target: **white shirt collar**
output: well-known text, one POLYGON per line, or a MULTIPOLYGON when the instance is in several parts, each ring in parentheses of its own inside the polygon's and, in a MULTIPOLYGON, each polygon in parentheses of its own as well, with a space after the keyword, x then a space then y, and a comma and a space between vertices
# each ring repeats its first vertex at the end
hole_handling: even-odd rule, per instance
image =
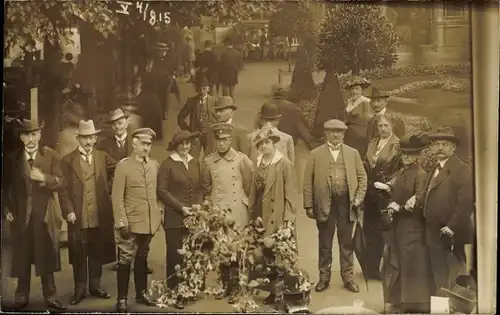
POLYGON ((232 117, 227 121, 224 123, 228 124, 232 124, 232 122, 233 118, 232 117))
MULTIPOLYGON (((183 162, 184 164, 185 160, 183 160, 177 152, 174 152, 169 156, 173 159, 171 160, 182 162, 183 162)), ((190 154, 187 154, 187 163, 189 163, 193 158, 190 154)))
POLYGON ((342 143, 340 143, 340 144, 336 146, 334 145, 328 141, 327 142, 328 148, 331 150, 340 150, 340 149, 342 145, 342 143))
POLYGON ((92 163, 92 159, 93 149, 88 153, 80 146, 78 146, 78 148, 81 154, 81 158, 86 161, 88 160, 89 163, 92 163))
POLYGON ((26 157, 26 160, 29 160, 30 158, 34 160, 35 160, 38 153, 38 151, 39 147, 37 146, 33 151, 32 149, 29 153, 25 148, 24 152, 26 157))
MULTIPOLYGON (((284 155, 278 150, 275 150, 275 153, 270 163, 271 164, 277 163, 284 155)), ((257 166, 260 166, 261 162, 262 162, 263 154, 262 154, 257 157, 257 166)))
POLYGON ((116 141, 122 142, 123 141, 127 138, 127 133, 126 131, 122 137, 119 137, 119 136, 115 134, 114 136, 116 141))
POLYGON ((442 166, 440 167, 444 167, 444 166, 447 162, 449 159, 448 157, 447 159, 437 162, 442 166))
POLYGON ((387 111, 387 107, 385 107, 379 112, 375 114, 379 115, 385 115, 387 111))

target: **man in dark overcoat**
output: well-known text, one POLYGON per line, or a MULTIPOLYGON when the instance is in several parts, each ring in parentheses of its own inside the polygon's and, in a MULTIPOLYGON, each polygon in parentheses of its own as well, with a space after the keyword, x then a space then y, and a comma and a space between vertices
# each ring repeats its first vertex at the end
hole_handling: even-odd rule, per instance
POLYGON ((376 117, 382 115, 392 115, 394 119, 394 123, 393 130, 394 134, 399 138, 403 137, 405 134, 405 126, 403 120, 400 118, 387 108, 388 102, 390 95, 387 93, 379 90, 375 87, 372 87, 371 94, 367 96, 371 99, 371 105, 375 115, 368 123, 367 128, 367 137, 368 141, 369 141, 375 138, 379 135, 376 123, 376 117))
POLYGON ((455 278, 461 273, 465 273, 466 258, 465 253, 465 246, 473 243, 474 233, 472 215, 474 211, 473 185, 472 172, 468 165, 455 155, 456 146, 460 144, 460 139, 455 136, 453 130, 449 127, 439 127, 436 133, 429 135, 439 162, 429 174, 424 202, 424 210, 426 243, 429 248, 431 267, 436 291, 434 295, 446 296, 441 293, 441 288, 451 289, 455 284, 455 278))
POLYGON ((101 289, 100 281, 102 274, 102 265, 115 261, 116 257, 114 240, 113 217, 109 181, 116 165, 115 161, 106 152, 94 149, 98 134, 101 130, 96 130, 92 120, 86 121, 81 120, 79 124, 79 128, 77 136, 79 147, 70 153, 63 157, 61 164, 64 176, 68 184, 64 192, 60 194, 60 200, 62 212, 68 223, 69 262, 73 267, 74 286, 75 291, 70 301, 71 306, 80 303, 85 296, 88 278, 90 295, 104 299, 110 299, 110 294, 101 289))
MULTIPOLYGON (((238 125, 233 122, 233 114, 237 107, 231 97, 227 96, 223 96, 218 98, 214 108, 217 122, 230 124, 233 126, 231 147, 240 152, 248 156, 250 153, 250 142, 248 139, 248 131, 243 127, 238 125)), ((216 151, 216 139, 213 130, 213 125, 205 135, 205 147, 206 149, 205 156, 216 151)))
POLYGON ((206 76, 209 82, 210 86, 210 95, 215 96, 219 95, 219 90, 217 89, 218 83, 218 59, 215 53, 212 48, 212 41, 206 40, 204 44, 205 50, 196 57, 195 66, 197 70, 195 77, 206 76))
MULTIPOLYGON (((190 154, 197 159, 199 159, 202 148, 205 148, 204 138, 206 133, 207 133, 210 125, 216 122, 215 112, 214 107, 217 99, 214 97, 209 95, 210 85, 208 79, 202 75, 197 83, 197 95, 193 97, 188 98, 186 102, 179 112, 177 117, 177 121, 180 128, 191 132, 199 132, 201 135, 200 139, 193 139, 192 144, 192 148, 190 154), (185 122, 189 116, 189 123, 185 122)), ((206 157, 208 154, 204 153, 206 157)))
POLYGON ((307 216, 315 220, 318 229, 319 247, 319 259, 318 266, 320 278, 316 288, 317 293, 323 291, 329 287, 331 274, 333 239, 337 227, 338 233, 341 275, 345 288, 355 293, 359 292, 359 286, 353 281, 354 253, 353 241, 351 235, 354 222, 361 218, 360 207, 366 194, 367 184, 367 176, 359 152, 343 143, 344 136, 347 126, 341 120, 333 119, 324 123, 324 128, 326 143, 312 151, 305 170, 303 195, 305 208, 307 216))
POLYGON ((224 42, 226 46, 224 50, 221 55, 219 66, 219 81, 222 86, 222 96, 231 96, 234 100, 234 89, 238 82, 238 78, 239 72, 243 65, 243 58, 241 53, 233 47, 232 39, 227 38, 224 42))
MULTIPOLYGON (((4 218, 11 222, 12 242, 12 259, 11 276, 17 278, 17 287, 15 297, 14 310, 21 310, 29 304, 29 299, 31 276, 31 265, 35 264, 35 275, 41 277, 43 296, 48 310, 65 311, 67 307, 56 299, 56 287, 53 273, 60 270, 59 234, 49 227, 55 222, 50 221, 48 214, 49 206, 57 195, 53 193, 61 189, 65 184, 60 164, 60 157, 57 152, 47 147, 39 146, 43 121, 40 125, 37 120, 23 120, 19 130, 23 148, 15 151, 6 157, 4 171, 3 211, 4 218)), ((60 208, 55 210, 60 212, 60 208)))

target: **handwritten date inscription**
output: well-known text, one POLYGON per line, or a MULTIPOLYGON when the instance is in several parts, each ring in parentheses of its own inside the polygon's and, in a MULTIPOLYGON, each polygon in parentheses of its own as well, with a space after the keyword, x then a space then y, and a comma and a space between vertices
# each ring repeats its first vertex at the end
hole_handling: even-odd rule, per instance
MULTIPOLYGON (((142 17, 143 20, 148 22, 151 26, 162 22, 166 24, 171 24, 170 12, 157 12, 153 9, 149 9, 149 3, 140 1, 139 2, 135 2, 135 8, 142 17)), ((130 15, 129 9, 130 5, 133 8, 134 3, 126 1, 116 1, 119 5, 121 7, 114 12, 126 15, 130 15)))

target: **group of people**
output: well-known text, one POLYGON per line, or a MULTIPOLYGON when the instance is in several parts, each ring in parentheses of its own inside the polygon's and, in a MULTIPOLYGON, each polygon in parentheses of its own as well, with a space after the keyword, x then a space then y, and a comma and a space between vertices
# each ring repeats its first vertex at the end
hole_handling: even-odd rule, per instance
MULTIPOLYGON (((180 129, 168 144, 169 155, 161 164, 149 156, 156 131, 150 128, 140 128, 129 133, 126 113, 118 108, 109 115, 114 136, 98 142, 98 133, 92 120, 80 120, 76 135, 79 147, 62 157, 55 151, 39 145, 43 124, 35 120, 24 120, 19 130, 24 147, 8 156, 4 169, 6 173, 3 215, 12 224, 13 242, 12 276, 18 278, 14 309, 22 309, 28 304, 31 264, 35 265, 36 275, 41 276, 43 293, 48 309, 65 310, 66 306, 57 300, 53 273, 60 270, 60 260, 51 209, 59 205, 63 217, 68 223, 69 258, 73 268, 75 290, 69 304, 78 304, 85 298, 87 290, 91 296, 104 299, 112 297, 101 286, 102 265, 117 261, 117 312, 126 312, 129 281, 133 263, 136 302, 151 306, 156 304, 146 295, 148 272, 147 258, 151 240, 162 224, 165 231, 167 286, 172 289, 179 283, 174 275, 176 265, 183 262, 178 251, 187 232, 183 222, 205 199, 222 209, 230 209, 237 227, 243 227, 255 218, 262 218, 267 233, 271 234, 287 221, 294 223, 298 210, 316 221, 318 232, 319 276, 316 291, 324 291, 330 286, 333 239, 337 227, 340 252, 341 276, 346 290, 360 292, 353 278, 353 242, 351 234, 355 222, 362 221, 367 243, 366 277, 384 282, 384 300, 406 312, 425 312, 429 310, 430 296, 440 294, 439 289, 453 287, 455 276, 465 262, 465 244, 470 244, 473 237, 472 219, 473 203, 471 169, 454 154, 459 141, 450 128, 442 127, 432 134, 405 135, 405 124, 387 108, 388 94, 373 88, 369 98, 361 94, 370 82, 357 77, 347 85, 353 95, 347 102, 346 121, 331 119, 324 123, 324 142, 317 146, 292 104, 284 100, 283 91, 277 91, 272 101, 263 104, 256 120, 258 128, 250 133, 232 120, 237 106, 230 96, 210 96, 210 81, 200 76, 197 95, 188 99, 177 118, 180 129), (303 187, 299 187, 295 169, 295 146, 301 137, 312 150, 305 169, 303 187), (418 162, 422 149, 434 145, 439 162, 432 173, 426 174, 418 162), (298 198, 301 189, 304 197, 303 205, 298 198)), ((218 298, 228 297, 231 303, 238 289, 229 268, 221 267, 224 291, 218 298)), ((274 304, 276 296, 271 288, 265 304, 274 304)), ((186 302, 179 296, 174 306, 181 310, 186 302)))

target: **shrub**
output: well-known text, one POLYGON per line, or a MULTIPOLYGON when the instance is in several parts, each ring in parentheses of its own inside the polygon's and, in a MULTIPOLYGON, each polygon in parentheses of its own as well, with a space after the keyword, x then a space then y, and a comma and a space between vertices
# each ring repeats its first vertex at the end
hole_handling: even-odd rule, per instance
POLYGON ((318 40, 319 53, 318 66, 320 70, 332 71, 336 73, 345 73, 351 71, 356 74, 365 69, 373 69, 379 67, 393 66, 397 60, 398 38, 394 27, 383 14, 381 7, 377 5, 365 4, 341 4, 337 5, 332 9, 328 11, 326 16, 323 20, 318 40))

